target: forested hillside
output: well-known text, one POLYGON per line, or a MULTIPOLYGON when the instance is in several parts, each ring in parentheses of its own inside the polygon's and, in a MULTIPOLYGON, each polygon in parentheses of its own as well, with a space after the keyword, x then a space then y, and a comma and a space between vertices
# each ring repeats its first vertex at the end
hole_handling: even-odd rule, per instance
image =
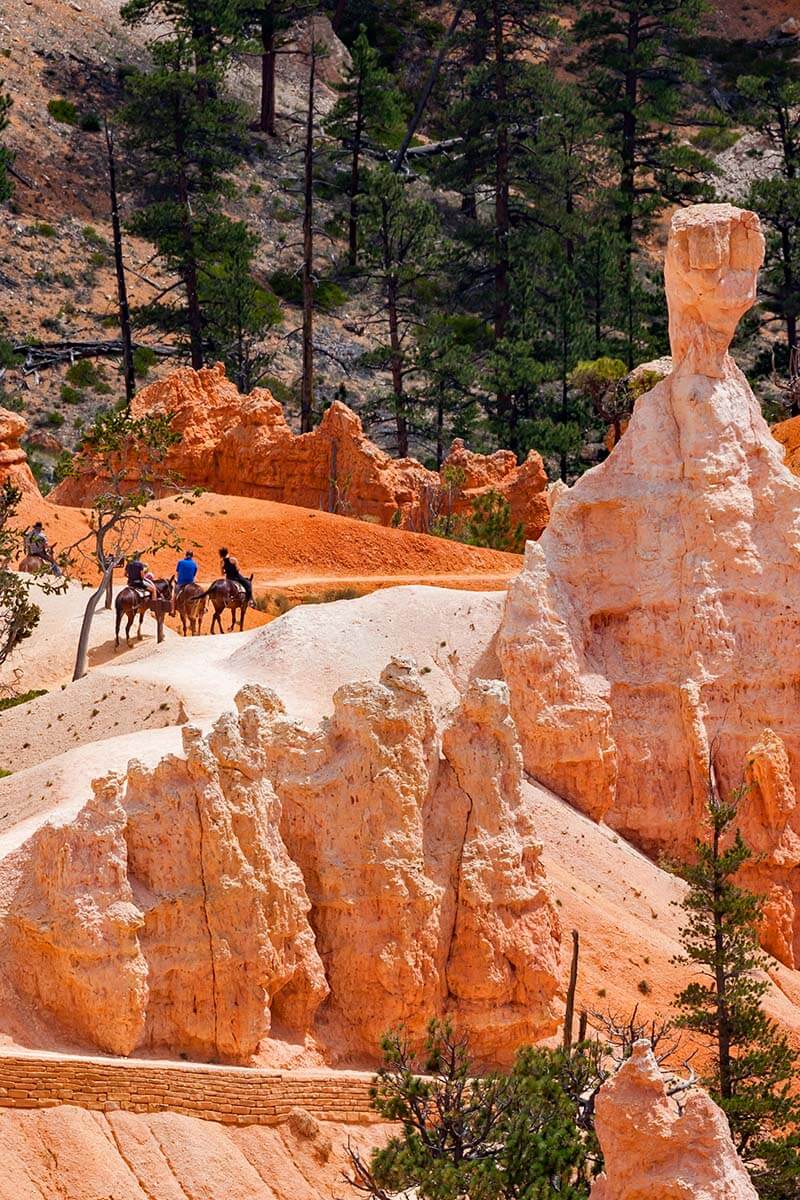
POLYGON ((454 435, 481 449, 540 450, 552 476, 571 480, 604 453, 609 427, 618 431, 650 372, 627 379, 630 369, 666 353, 666 317, 659 263, 667 214, 693 200, 736 200, 759 212, 769 238, 762 303, 745 324, 737 351, 771 419, 799 410, 797 311, 800 306, 800 25, 787 5, 740 6, 687 0, 587 0, 579 6, 536 0, 471 0, 435 6, 413 0, 147 0, 7 0, 0 21, 0 197, 0 304, 3 404, 29 418, 32 457, 57 477, 94 414, 125 399, 145 379, 183 360, 196 367, 221 359, 242 391, 268 385, 305 431, 335 397, 359 410, 372 436, 391 450, 438 466, 454 435))

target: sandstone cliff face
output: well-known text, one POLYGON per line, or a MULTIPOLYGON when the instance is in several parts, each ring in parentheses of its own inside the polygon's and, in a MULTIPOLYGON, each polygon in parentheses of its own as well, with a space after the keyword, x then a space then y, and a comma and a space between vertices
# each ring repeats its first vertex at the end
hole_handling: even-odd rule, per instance
POLYGON ((208 737, 186 728, 183 757, 169 756, 151 770, 132 763, 125 779, 110 777, 72 825, 42 828, 20 852, 20 884, 12 908, 9 960, 15 986, 80 1040, 122 1053, 149 1046, 200 1058, 247 1062, 270 1034, 298 1041, 311 1034, 330 1057, 376 1056, 381 1033, 399 1022, 420 1037, 430 1016, 451 1013, 474 1034, 476 1051, 490 1061, 508 1061, 521 1041, 545 1036, 554 1030, 560 933, 521 788, 521 757, 503 683, 475 681, 441 737, 415 667, 396 659, 376 684, 350 683, 337 691, 333 716, 312 733, 288 721, 276 696, 254 684, 239 691, 236 713, 223 714, 208 737), (70 864, 50 878, 50 862, 70 864))
POLYGON ((596 1128, 604 1156, 605 1170, 592 1187, 590 1200, 742 1200, 757 1200, 757 1193, 734 1148, 725 1116, 706 1094, 698 1090, 688 1093, 680 1106, 667 1093, 666 1083, 646 1040, 634 1045, 632 1055, 599 1091, 596 1109, 596 1128))
MULTIPOLYGON (((182 437, 169 456, 169 467, 185 484, 224 494, 234 494, 370 518, 386 526, 399 519, 404 526, 418 530, 426 528, 441 490, 441 478, 413 459, 393 459, 366 438, 359 417, 342 403, 333 403, 314 432, 297 436, 290 430, 281 407, 267 389, 257 389, 243 397, 225 375, 223 364, 195 371, 186 367, 143 389, 134 399, 133 410, 137 416, 152 411, 173 414, 173 426, 182 437)), ((514 518, 524 523, 529 536, 538 537, 548 520, 547 481, 541 458, 534 451, 519 468, 514 455, 504 450, 492 456, 472 455, 456 442, 445 465, 463 466, 468 459, 468 481, 455 511, 468 511, 474 496, 492 486, 508 498, 514 518)), ((81 505, 102 485, 94 476, 65 479, 51 494, 56 504, 81 505)))
MULTIPOLYGON (((524 569, 511 589, 498 645, 528 770, 559 793, 652 852, 689 853, 703 818, 709 757, 723 793, 741 784, 746 756, 768 726, 785 745, 789 776, 795 789, 800 777, 800 717, 792 697, 800 661, 800 482, 790 474, 741 372, 726 353, 737 321, 753 302, 763 242, 756 215, 725 205, 702 205, 682 210, 673 219, 665 268, 674 372, 638 400, 628 430, 610 457, 560 497, 541 541, 528 545, 524 569)), ((777 824, 796 827, 785 797, 777 824)), ((770 845, 783 836, 777 826, 769 833, 770 845)))
POLYGON ((27 427, 26 421, 16 413, 0 407, 0 485, 8 479, 24 492, 35 496, 39 495, 39 489, 28 465, 26 454, 20 443, 27 427))

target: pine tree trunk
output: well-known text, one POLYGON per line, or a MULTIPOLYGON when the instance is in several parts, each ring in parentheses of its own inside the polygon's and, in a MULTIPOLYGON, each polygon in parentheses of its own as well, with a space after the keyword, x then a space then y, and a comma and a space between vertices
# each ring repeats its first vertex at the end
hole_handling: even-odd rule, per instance
MULTIPOLYGON (((498 113, 495 148, 495 252, 494 275, 494 341, 498 344, 506 335, 510 317, 510 262, 509 258, 510 212, 509 187, 510 156, 506 106, 507 100, 506 67, 503 22, 500 3, 496 2, 492 6, 497 105, 498 113)), ((509 428, 513 423, 511 419, 511 395, 499 389, 496 399, 498 419, 509 428)))
POLYGON ((347 0, 337 0, 336 6, 331 22, 333 30, 338 33, 345 15, 347 7, 347 0))
POLYGON ((364 118, 363 107, 363 78, 360 76, 356 97, 356 108, 349 192, 348 253, 349 266, 353 267, 357 266, 358 248, 358 197, 360 189, 360 160, 364 118))
POLYGON ((720 842, 720 832, 715 823, 712 843, 713 849, 714 886, 713 890, 714 906, 713 916, 715 957, 715 982, 717 1001, 718 1068, 720 1096, 723 1100, 732 1098, 731 1028, 727 1007, 727 983, 725 969, 724 936, 722 904, 722 889, 719 876, 720 842))
POLYGON ((118 299, 119 319, 123 352, 123 372, 127 405, 130 409, 135 391, 135 379, 131 325, 124 264, 121 228, 116 181, 116 168, 113 135, 106 121, 105 125, 113 244, 118 299))
POLYGON ((261 41, 262 45, 261 64, 261 95, 259 129, 271 136, 276 136, 275 72, 276 64, 276 39, 274 3, 265 4, 261 14, 261 41))
POLYGON ((313 38, 313 26, 312 22, 308 90, 307 120, 304 153, 303 271, 302 283, 303 307, 301 403, 301 432, 309 432, 313 425, 314 365, 313 352, 314 288, 313 271, 313 221, 314 117, 314 92, 316 68, 316 50, 313 38))
POLYGON ((625 88, 626 104, 623 116, 620 188, 622 199, 621 231, 624 249, 623 277, 626 297, 627 349, 626 357, 628 368, 632 369, 634 365, 634 314, 633 287, 634 223, 636 196, 636 157, 638 133, 637 124, 637 109, 639 86, 639 75, 634 63, 638 51, 641 14, 633 10, 629 13, 626 55, 628 65, 625 74, 625 88))
POLYGON ((408 432, 402 368, 402 350, 399 332, 398 297, 398 284, 395 274, 390 274, 387 280, 387 306, 390 341, 390 366, 392 381, 399 457, 408 457, 408 432))

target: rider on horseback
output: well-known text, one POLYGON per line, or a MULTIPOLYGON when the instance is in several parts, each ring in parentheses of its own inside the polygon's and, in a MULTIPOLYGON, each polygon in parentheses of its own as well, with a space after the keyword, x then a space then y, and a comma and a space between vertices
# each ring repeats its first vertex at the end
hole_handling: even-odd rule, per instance
POLYGON ((197 574, 198 569, 192 550, 186 550, 183 558, 176 564, 176 599, 182 588, 187 585, 194 582, 197 574))
POLYGON ((228 548, 224 547, 219 550, 223 573, 226 579, 237 583, 244 589, 248 605, 254 606, 251 581, 241 573, 238 562, 235 558, 230 555, 228 548))
POLYGON ((36 521, 32 527, 24 533, 24 546, 26 554, 40 558, 51 566, 54 574, 61 576, 60 569, 55 561, 53 551, 49 544, 41 521, 36 521))
POLYGON ((154 602, 157 597, 157 590, 154 578, 144 563, 140 559, 139 555, 136 551, 130 558, 126 567, 126 577, 128 585, 136 590, 149 592, 151 598, 154 602))

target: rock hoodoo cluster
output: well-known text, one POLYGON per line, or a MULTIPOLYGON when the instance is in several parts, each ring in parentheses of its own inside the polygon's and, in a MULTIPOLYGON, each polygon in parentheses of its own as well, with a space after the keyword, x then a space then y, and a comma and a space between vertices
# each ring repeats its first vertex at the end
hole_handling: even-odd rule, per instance
POLYGON ((27 461, 27 456, 21 445, 21 440, 27 428, 27 423, 20 415, 4 408, 0 408, 0 485, 8 479, 25 493, 38 493, 38 488, 27 461))
POLYGON ((596 1109, 596 1128, 604 1156, 605 1170, 592 1187, 591 1200, 640 1200, 647 1195, 661 1200, 757 1200, 757 1193, 733 1145, 725 1115, 704 1092, 694 1088, 678 1102, 668 1094, 667 1083, 646 1040, 635 1043, 631 1056, 599 1092, 596 1109))
POLYGON ((544 537, 527 547, 524 570, 511 587, 498 645, 528 770, 556 792, 651 852, 688 853, 703 821, 710 768, 725 793, 742 784, 747 759, 755 786, 747 802, 763 813, 767 859, 759 868, 761 886, 770 893, 772 946, 791 965, 799 949, 796 909, 799 815, 794 795, 800 778, 800 719, 794 697, 800 662, 800 481, 789 472, 742 373, 726 352, 738 320, 754 301, 764 244, 756 215, 727 205, 701 205, 681 210, 673 219, 665 267, 674 370, 637 402, 629 427, 611 456, 558 499, 544 537))
MULTIPOLYGON (((384 525, 400 522, 405 527, 425 532, 446 501, 455 513, 467 512, 476 496, 493 488, 507 498, 513 519, 523 523, 528 537, 539 537, 549 517, 546 473, 540 456, 534 451, 520 467, 513 452, 500 451, 488 456, 471 453, 457 439, 439 474, 428 470, 413 458, 393 459, 364 435, 360 418, 342 402, 334 402, 314 431, 299 436, 292 433, 279 403, 266 388, 242 396, 219 365, 199 370, 181 369, 142 390, 134 399, 134 413, 167 412, 174 414, 173 424, 180 437, 167 464, 185 484, 224 494, 234 494, 373 519, 384 525), (448 467, 457 468, 464 481, 451 496, 446 484, 448 467)), ((51 495, 56 503, 78 505, 88 502, 98 484, 94 476, 65 479, 51 495)))
POLYGON ((431 707, 412 664, 394 659, 377 683, 348 684, 337 691, 332 718, 313 733, 287 720, 277 696, 250 684, 237 697, 238 713, 224 713, 206 738, 190 726, 184 732, 184 756, 168 756, 152 769, 133 763, 124 777, 107 777, 74 822, 42 826, 3 868, 19 881, 3 929, 6 969, 18 992, 73 1036, 116 1054, 161 1047, 195 1057, 246 1063, 269 1035, 301 1042, 310 1035, 332 1056, 375 1057, 381 1033, 398 1023, 420 1036, 430 1015, 452 1013, 474 1036, 476 1050, 489 1061, 508 1061, 519 1044, 554 1030, 560 936, 521 784, 522 762, 504 683, 475 680, 440 737, 431 707))

